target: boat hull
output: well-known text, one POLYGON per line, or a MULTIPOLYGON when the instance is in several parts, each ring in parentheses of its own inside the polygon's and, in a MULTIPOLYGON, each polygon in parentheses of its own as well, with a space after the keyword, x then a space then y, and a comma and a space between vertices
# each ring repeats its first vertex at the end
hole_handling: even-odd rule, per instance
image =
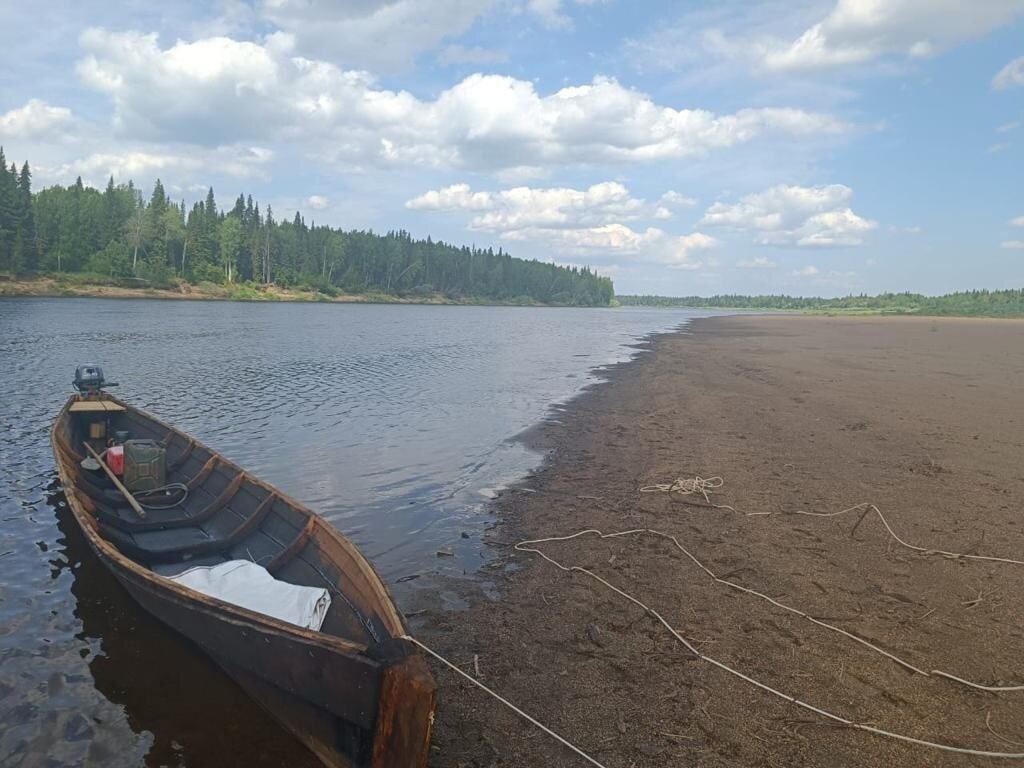
MULTIPOLYGON (((67 440, 67 428, 59 416, 50 435, 69 506, 93 553, 141 607, 204 651, 233 679, 304 744, 326 765, 342 768, 418 768, 426 765, 437 688, 422 657, 409 649, 401 622, 387 616, 399 616, 389 602, 380 606, 384 618, 373 625, 372 631, 389 634, 371 651, 347 640, 300 629, 187 589, 128 558, 103 536, 94 498, 75 487, 76 470, 67 440)), ((337 558, 336 569, 352 568, 354 548, 323 522, 313 518, 303 535, 316 540, 317 552, 337 558)), ((377 594, 387 596, 383 585, 372 584, 377 594)), ((301 510, 300 505, 281 495, 286 502, 301 510)))

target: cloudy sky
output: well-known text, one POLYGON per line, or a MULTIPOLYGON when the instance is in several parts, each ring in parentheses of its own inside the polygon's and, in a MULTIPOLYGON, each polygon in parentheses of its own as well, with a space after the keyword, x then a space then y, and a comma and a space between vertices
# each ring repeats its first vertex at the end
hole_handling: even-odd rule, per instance
POLYGON ((349 228, 407 229, 417 236, 504 247, 515 255, 593 266, 615 278, 617 291, 683 295, 722 292, 780 292, 829 295, 906 289, 924 291, 1024 286, 1024 0, 866 0, 702 3, 607 0, 264 0, 187 3, 5 0, 0 6, 0 27, 8 31, 0 58, 0 138, 9 159, 32 164, 36 187, 82 179, 99 187, 110 174, 149 188, 158 177, 175 197, 192 201, 212 185, 223 203, 246 191, 283 214, 349 228))

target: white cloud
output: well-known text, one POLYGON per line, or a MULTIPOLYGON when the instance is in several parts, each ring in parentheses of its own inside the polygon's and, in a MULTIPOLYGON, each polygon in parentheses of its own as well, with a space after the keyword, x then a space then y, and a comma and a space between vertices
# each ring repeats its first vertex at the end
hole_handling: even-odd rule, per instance
POLYGON ((992 82, 992 86, 997 90, 1003 90, 1011 88, 1024 86, 1024 55, 1011 61, 996 74, 992 82))
POLYGON ((408 201, 405 207, 418 210, 471 211, 476 213, 469 223, 469 229, 501 234, 527 229, 576 229, 650 218, 663 218, 663 207, 632 196, 623 184, 609 181, 595 184, 584 190, 569 188, 534 188, 522 186, 496 192, 472 192, 468 184, 458 184, 427 192, 408 201))
POLYGON ((505 240, 538 242, 553 246, 562 253, 574 255, 616 254, 684 269, 697 269, 702 263, 692 257, 692 253, 716 247, 717 240, 701 233, 673 235, 653 226, 637 231, 622 222, 662 217, 663 206, 633 197, 625 186, 617 182, 602 182, 586 189, 518 187, 494 192, 472 191, 468 184, 457 184, 424 193, 408 201, 406 207, 413 210, 458 211, 474 213, 467 226, 470 230, 495 234, 505 240))
POLYGON ((960 0, 839 0, 827 17, 809 27, 794 42, 784 45, 768 44, 762 52, 763 63, 770 70, 809 70, 860 64, 890 54, 917 58, 928 57, 959 44, 982 36, 1010 22, 1024 11, 1023 0, 993 0, 965 3, 960 0))
POLYGON ((595 227, 580 229, 551 229, 531 228, 506 233, 506 239, 518 241, 531 241, 549 242, 567 253, 588 257, 600 256, 629 259, 664 265, 674 269, 695 270, 704 266, 704 262, 693 254, 717 247, 719 242, 714 238, 698 232, 680 236, 667 233, 661 229, 650 227, 641 232, 621 224, 607 224, 595 227))
POLYGON ((1005 133, 1013 131, 1020 128, 1022 123, 1019 121, 1012 121, 1000 125, 996 128, 996 132, 1001 133, 1005 133))
POLYGON ((330 202, 329 198, 321 195, 311 195, 306 200, 306 205, 314 210, 324 210, 329 206, 330 202))
POLYGON ((1009 225, 1013 227, 1024 227, 1024 216, 1020 216, 1014 218, 1009 221, 1009 225))
POLYGON ((807 187, 779 185, 762 192, 745 196, 736 204, 717 202, 708 208, 700 224, 706 226, 726 226, 739 230, 753 232, 755 242, 764 245, 828 246, 848 246, 861 244, 864 235, 878 226, 876 222, 860 217, 849 206, 853 194, 851 189, 842 185, 807 187))
MULTIPOLYGON (((981 0, 972 3, 959 0, 837 0, 824 7, 819 3, 723 3, 686 13, 677 23, 665 26, 644 39, 626 41, 626 49, 637 64, 646 69, 687 69, 700 72, 703 77, 737 76, 750 70, 763 73, 802 73, 847 68, 860 76, 871 63, 895 59, 918 59, 934 56, 1010 23, 1024 11, 1024 0, 981 0)), ((833 87, 833 96, 849 98, 833 87)))
POLYGON ((645 94, 601 76, 586 84, 567 87, 543 97, 530 82, 505 76, 473 74, 426 102, 407 92, 380 89, 369 75, 292 55, 288 38, 273 34, 262 44, 217 37, 160 48, 156 34, 114 33, 94 28, 82 34, 81 42, 87 53, 77 68, 85 84, 113 98, 115 125, 123 135, 160 141, 186 136, 196 143, 217 144, 285 139, 301 140, 318 159, 341 166, 394 165, 528 173, 559 166, 658 161, 699 156, 771 135, 803 137, 843 133, 851 127, 831 115, 788 108, 755 108, 724 114, 659 105, 645 94))
POLYGON ((1006 249, 1024 249, 1024 240, 1006 240, 1008 241, 1003 241, 1000 245, 1001 248, 1006 249))
POLYGON ((432 50, 445 40, 455 38, 468 30, 476 19, 492 5, 492 0, 361 0, 357 2, 336 2, 332 0, 263 0, 259 4, 259 14, 294 39, 296 48, 305 57, 322 59, 351 67, 389 73, 410 68, 422 53, 432 50))
POLYGON ((777 263, 763 256, 759 256, 751 259, 738 261, 736 265, 737 267, 745 269, 769 269, 777 267, 777 263))
POLYGON ((488 49, 476 46, 470 47, 454 44, 444 47, 437 56, 438 63, 445 65, 457 65, 461 64, 482 65, 508 62, 508 55, 506 51, 488 49))
POLYGON ((70 109, 50 105, 43 101, 32 98, 22 106, 0 115, 0 137, 39 140, 68 138, 75 121, 70 109))
POLYGON ((669 206, 690 207, 694 206, 698 203, 697 199, 683 195, 673 190, 666 191, 659 199, 659 202, 665 206, 669 206))
POLYGON ((79 176, 95 186, 101 187, 110 176, 123 182, 133 179, 159 176, 163 173, 194 175, 198 173, 221 173, 240 178, 246 178, 265 175, 266 169, 274 154, 266 148, 257 147, 224 146, 211 149, 177 148, 111 150, 94 152, 85 157, 51 166, 40 165, 36 167, 37 176, 55 181, 67 180, 79 176))
POLYGON ((416 197, 406 202, 405 207, 414 210, 438 210, 443 211, 466 210, 481 210, 491 208, 493 204, 492 195, 486 192, 471 192, 469 184, 456 184, 437 190, 431 190, 416 197))
POLYGON ((792 275, 797 276, 808 277, 817 275, 819 272, 818 268, 813 265, 808 265, 799 269, 793 270, 792 275))

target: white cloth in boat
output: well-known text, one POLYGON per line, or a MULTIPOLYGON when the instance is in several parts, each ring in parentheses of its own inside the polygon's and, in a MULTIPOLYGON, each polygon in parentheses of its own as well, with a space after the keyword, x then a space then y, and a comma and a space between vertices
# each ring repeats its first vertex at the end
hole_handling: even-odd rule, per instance
POLYGON ((195 566, 169 578, 197 591, 224 601, 313 631, 320 630, 331 603, 331 596, 326 588, 311 587, 295 585, 275 579, 265 568, 248 560, 232 560, 212 566, 195 566))

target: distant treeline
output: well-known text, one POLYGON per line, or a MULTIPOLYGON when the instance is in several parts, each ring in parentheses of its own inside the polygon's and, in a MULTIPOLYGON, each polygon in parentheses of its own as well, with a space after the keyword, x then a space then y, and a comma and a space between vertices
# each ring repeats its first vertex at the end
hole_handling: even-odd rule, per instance
POLYGON ((147 202, 132 182, 116 185, 112 177, 103 192, 83 184, 80 178, 69 187, 53 186, 33 194, 29 164, 9 166, 0 147, 0 270, 16 276, 52 273, 87 273, 102 279, 142 278, 154 286, 170 286, 177 281, 226 283, 247 282, 314 289, 326 293, 377 293, 391 296, 467 298, 528 303, 535 302, 574 305, 609 305, 614 295, 612 281, 590 270, 516 258, 501 250, 460 247, 429 239, 416 241, 406 232, 345 231, 307 222, 297 213, 292 221, 275 221, 270 205, 262 212, 251 196, 240 195, 230 208, 220 209, 211 187, 205 199, 190 206, 172 201, 158 179, 147 202))
POLYGON ((855 311, 933 315, 980 316, 1024 316, 1024 289, 978 290, 957 292, 939 296, 928 296, 912 293, 884 293, 876 296, 854 295, 838 298, 795 297, 784 295, 751 296, 737 295, 717 295, 709 297, 617 296, 619 304, 666 307, 688 307, 789 310, 838 311, 855 311))

